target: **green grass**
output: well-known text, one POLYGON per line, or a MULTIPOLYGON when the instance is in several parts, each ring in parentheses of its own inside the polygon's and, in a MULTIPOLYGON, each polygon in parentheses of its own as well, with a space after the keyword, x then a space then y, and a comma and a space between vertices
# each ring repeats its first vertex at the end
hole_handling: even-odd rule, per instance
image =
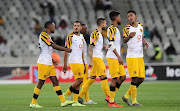
MULTIPOLYGON (((97 105, 88 105, 85 107, 74 107, 70 106, 64 107, 60 107, 60 102, 51 84, 45 84, 41 91, 40 95, 37 102, 45 108, 39 109, 33 109, 29 108, 29 105, 31 101, 35 84, 21 85, 0 85, 0 111, 35 111, 33 110, 40 111, 79 111, 77 110, 86 111, 111 111, 109 110, 118 111, 171 111, 180 111, 180 82, 176 81, 177 82, 169 82, 165 81, 167 82, 144 82, 138 89, 138 96, 137 98, 138 102, 144 105, 143 107, 129 107, 121 101, 120 97, 121 97, 125 94, 129 87, 129 83, 125 83, 121 86, 120 90, 116 93, 116 98, 115 96, 116 101, 121 102, 121 104, 125 106, 126 107, 120 108, 109 108, 107 103, 104 100, 105 97, 101 88, 101 85, 98 83, 93 84, 90 88, 90 98, 98 103, 97 105)), ((62 89, 64 93, 71 84, 67 83, 61 83, 60 85, 62 89)))

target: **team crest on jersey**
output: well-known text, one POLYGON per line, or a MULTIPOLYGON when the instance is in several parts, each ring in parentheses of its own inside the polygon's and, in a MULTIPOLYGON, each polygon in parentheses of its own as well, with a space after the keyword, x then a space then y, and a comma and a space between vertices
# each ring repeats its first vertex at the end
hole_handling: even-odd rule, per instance
POLYGON ((46 75, 44 75, 44 78, 46 78, 46 75))
POLYGON ((134 75, 135 74, 138 72, 134 71, 134 75))
POLYGON ((80 76, 81 74, 79 71, 78 75, 80 76))
POLYGON ((47 38, 47 42, 50 42, 51 41, 50 38, 47 38))
POLYGON ((139 30, 142 32, 142 29, 139 30))

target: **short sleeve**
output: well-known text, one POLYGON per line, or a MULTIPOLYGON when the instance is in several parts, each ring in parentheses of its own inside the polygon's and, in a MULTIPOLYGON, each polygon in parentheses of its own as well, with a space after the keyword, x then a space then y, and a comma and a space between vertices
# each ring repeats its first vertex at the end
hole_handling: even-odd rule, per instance
POLYGON ((108 31, 108 35, 109 41, 115 41, 116 29, 115 27, 109 27, 107 33, 108 31))
POLYGON ((123 30, 123 37, 128 37, 129 35, 129 28, 131 27, 125 27, 123 30))
POLYGON ((99 35, 98 31, 94 30, 96 31, 93 31, 90 37, 90 45, 91 45, 95 46, 97 41, 99 37, 99 35))
POLYGON ((50 46, 54 43, 46 32, 41 32, 40 36, 42 41, 44 42, 49 46, 50 46))

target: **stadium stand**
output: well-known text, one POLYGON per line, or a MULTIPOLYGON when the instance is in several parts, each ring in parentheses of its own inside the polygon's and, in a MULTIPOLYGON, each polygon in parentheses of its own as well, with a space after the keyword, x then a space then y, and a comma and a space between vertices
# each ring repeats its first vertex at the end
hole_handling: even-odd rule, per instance
MULTIPOLYGON (((4 55, 0 52, 0 58, 1 64, 35 64, 39 54, 38 43, 38 38, 31 27, 34 17, 39 21, 41 26, 43 26, 44 22, 50 20, 49 9, 47 8, 41 8, 39 4, 46 3, 50 3, 53 5, 55 14, 54 18, 57 26, 62 19, 66 20, 71 31, 72 23, 76 20, 80 20, 87 25, 90 32, 96 27, 96 18, 102 17, 106 18, 108 26, 110 24, 110 20, 108 15, 111 10, 99 10, 95 11, 94 7, 97 0, 46 0, 48 1, 40 0, 0 0, 0 15, 3 19, 4 25, 0 26, 0 33, 7 41, 7 45, 10 47, 11 53, 10 55, 4 55), (42 10, 44 10, 44 14, 42 10)), ((122 33, 122 28, 128 23, 126 15, 126 12, 131 9, 137 11, 138 20, 146 26, 150 32, 156 27, 158 32, 161 36, 163 40, 161 42, 155 34, 152 40, 150 36, 146 38, 149 43, 150 48, 145 54, 145 60, 148 61, 150 57, 154 55, 154 45, 157 44, 161 47, 163 54, 163 58, 160 62, 167 62, 167 57, 165 51, 170 44, 170 40, 171 40, 178 55, 173 55, 172 57, 176 62, 180 61, 180 26, 180 0, 112 0, 112 10, 118 10, 121 14, 122 25, 120 26, 120 30, 122 33)), ((62 58, 63 52, 58 52, 62 58)), ((56 33, 52 37, 59 34, 56 29, 56 33)))

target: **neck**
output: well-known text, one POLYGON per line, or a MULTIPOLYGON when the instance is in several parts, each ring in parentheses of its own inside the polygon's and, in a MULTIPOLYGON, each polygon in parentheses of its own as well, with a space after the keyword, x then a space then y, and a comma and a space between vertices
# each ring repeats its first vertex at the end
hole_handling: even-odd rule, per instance
POLYGON ((50 30, 48 30, 46 29, 47 34, 51 35, 49 34, 51 34, 50 30))
POLYGON ((100 26, 97 27, 98 32, 102 33, 100 32, 102 32, 102 27, 100 26))
POLYGON ((78 36, 80 35, 80 32, 76 33, 73 33, 78 36))
POLYGON ((116 21, 113 21, 112 24, 117 27, 118 25, 116 21))
POLYGON ((137 27, 138 24, 136 20, 135 22, 133 22, 130 24, 134 27, 137 27))

